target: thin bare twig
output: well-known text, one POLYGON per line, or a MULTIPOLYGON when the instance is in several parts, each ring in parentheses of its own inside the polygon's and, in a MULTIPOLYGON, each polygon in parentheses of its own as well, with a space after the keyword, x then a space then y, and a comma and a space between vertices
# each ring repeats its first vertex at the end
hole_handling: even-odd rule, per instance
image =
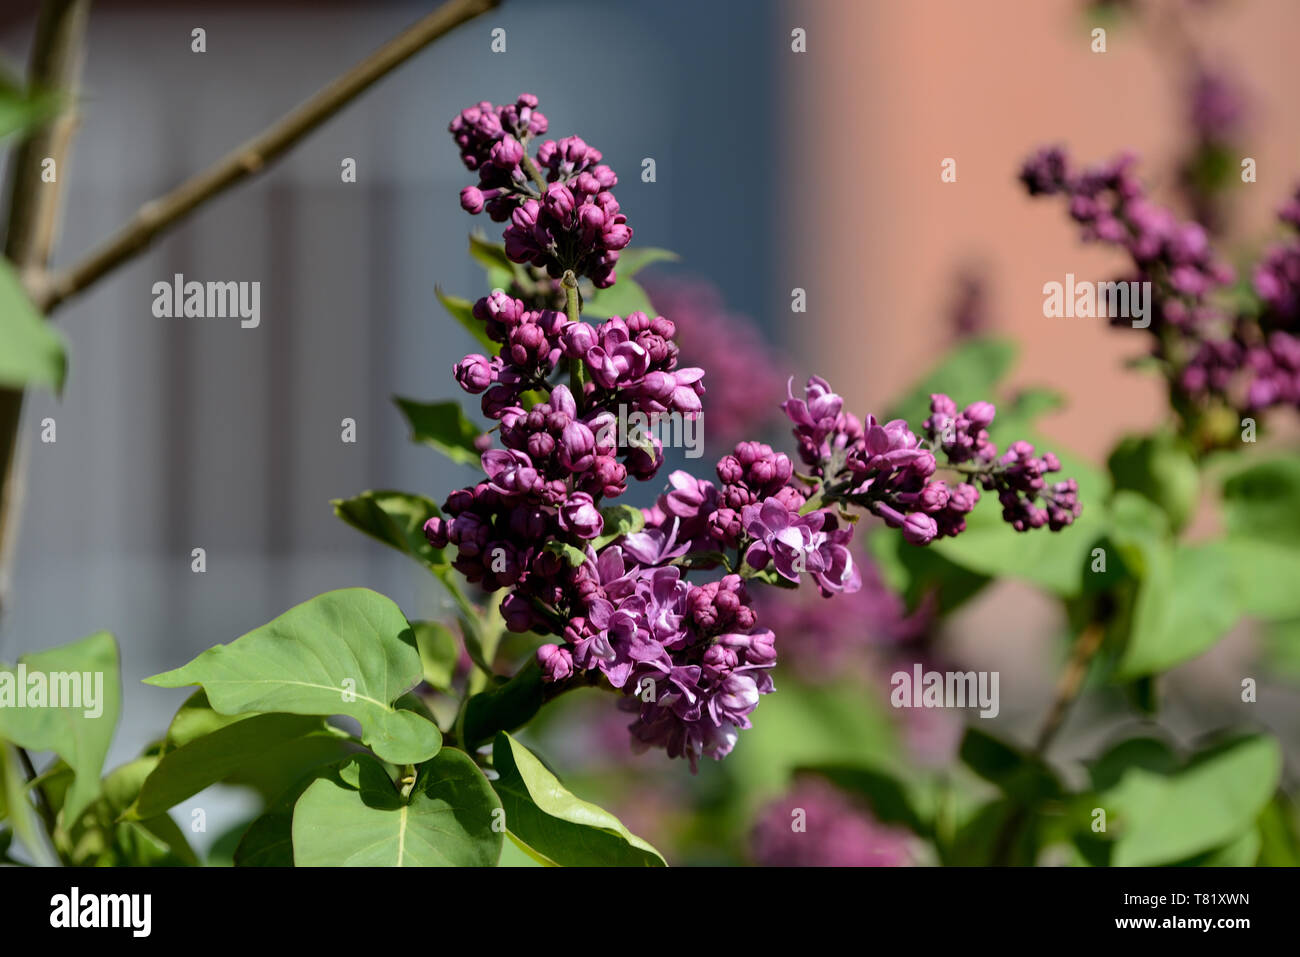
POLYGON ((81 261, 38 282, 33 292, 37 304, 47 313, 147 247, 153 239, 203 203, 263 169, 400 64, 455 27, 497 6, 500 0, 450 0, 388 42, 264 131, 166 194, 143 205, 129 223, 81 261))

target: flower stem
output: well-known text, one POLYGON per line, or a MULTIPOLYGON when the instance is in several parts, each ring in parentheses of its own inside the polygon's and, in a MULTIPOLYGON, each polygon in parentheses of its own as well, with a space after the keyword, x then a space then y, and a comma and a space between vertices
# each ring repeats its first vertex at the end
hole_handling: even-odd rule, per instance
POLYGON ((38 782, 39 775, 27 749, 23 747, 14 745, 27 781, 35 798, 36 807, 52 848, 60 863, 66 866, 70 863, 61 849, 56 838, 57 817, 43 785, 38 782))
POLYGON ((545 179, 536 165, 525 149, 522 159, 522 164, 532 181, 538 189, 540 194, 544 197, 547 186, 545 179))
MULTIPOLYGON (((566 315, 571 323, 580 322, 580 300, 577 279, 572 270, 566 270, 560 282, 565 291, 566 315)), ((575 357, 570 359, 570 388, 576 402, 581 409, 587 380, 585 365, 581 359, 575 357)))
POLYGON ((1069 661, 1058 682, 1056 696, 1051 710, 1040 730, 1035 743, 1034 754, 1039 757, 1044 756, 1062 725, 1071 705, 1076 698, 1092 661, 1101 645, 1105 630, 1101 623, 1093 622, 1086 627, 1075 644, 1069 661))
MULTIPOLYGON (((1092 661, 1101 646, 1105 633, 1104 624, 1093 621, 1085 628, 1076 641, 1069 660, 1058 681, 1056 693, 1052 706, 1036 738, 1031 755, 1034 760, 1042 760, 1063 725, 1070 707, 1076 698, 1092 661)), ((994 847, 992 863, 996 865, 1006 865, 1024 826, 1031 817, 1031 809, 1022 803, 1013 809, 1003 824, 994 847)))

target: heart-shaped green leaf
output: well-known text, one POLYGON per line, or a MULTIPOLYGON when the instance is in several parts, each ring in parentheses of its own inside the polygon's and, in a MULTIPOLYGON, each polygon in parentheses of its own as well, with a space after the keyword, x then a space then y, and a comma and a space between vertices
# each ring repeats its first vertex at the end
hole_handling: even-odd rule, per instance
POLYGON ((654 316, 655 311, 645 290, 633 279, 619 277, 613 286, 603 289, 596 290, 586 301, 583 308, 584 315, 595 318, 606 318, 616 315, 624 317, 633 312, 641 312, 654 316))
POLYGON ((411 427, 411 440, 436 448, 453 461, 462 464, 477 466, 481 460, 481 454, 474 444, 481 431, 467 418, 459 403, 455 401, 424 403, 396 396, 394 400, 411 427))
POLYGON ((432 567, 445 564, 442 551, 430 545, 423 531, 424 525, 430 518, 441 514, 433 501, 423 496, 391 490, 364 491, 353 498, 331 501, 336 515, 348 524, 366 534, 432 567))
POLYGON ((389 599, 368 589, 352 588, 329 592, 303 603, 229 644, 212 647, 183 667, 147 679, 147 683, 162 687, 203 686, 213 709, 226 716, 253 711, 327 716, 341 714, 355 718, 362 727, 362 741, 382 758, 395 764, 419 763, 435 755, 442 745, 438 727, 419 714, 394 707, 394 702, 421 680, 422 667, 413 632, 399 608, 389 599))
POLYGON ((1144 556, 1146 565, 1132 618, 1129 637, 1116 670, 1117 677, 1125 679, 1162 671, 1202 653, 1232 628, 1242 613, 1238 577, 1228 555, 1217 542, 1197 545, 1148 549, 1144 556))
POLYGON ((336 776, 319 778, 306 789, 295 806, 292 824, 294 860, 297 866, 495 866, 500 858, 504 836, 499 803, 486 779, 465 753, 448 748, 422 767, 408 799, 404 800, 380 763, 366 755, 358 756, 336 776))
POLYGON ((669 250, 656 247, 637 247, 627 249, 621 252, 617 265, 617 278, 621 281, 634 275, 646 267, 656 262, 680 261, 680 256, 669 250))
POLYGON ((410 624, 415 634, 423 668, 424 680, 433 687, 444 691, 450 688, 460 654, 460 643, 454 633, 446 626, 438 622, 416 621, 410 624))
POLYGON ((989 337, 967 340, 950 351, 887 412, 886 419, 903 418, 915 429, 929 414, 930 394, 947 393, 961 406, 979 400, 987 400, 997 384, 1009 370, 1015 359, 1017 348, 1011 340, 989 337))
POLYGON ((21 388, 30 385, 43 385, 57 391, 62 389, 67 367, 66 352, 62 336, 41 314, 29 298, 16 272, 8 262, 0 258, 0 344, 0 386, 21 388))
POLYGON ((487 349, 490 356, 496 354, 500 346, 487 336, 485 323, 472 315, 473 304, 468 300, 446 294, 440 287, 435 286, 435 294, 446 310, 458 324, 473 336, 473 338, 487 349))
POLYGON ((1175 862, 1233 841, 1251 827, 1276 790, 1282 759, 1276 739, 1254 734, 1209 749, 1196 756, 1188 766, 1169 774, 1156 773, 1143 767, 1133 767, 1122 774, 1117 783, 1096 798, 1112 819, 1109 827, 1117 836, 1112 859, 1113 866, 1145 866, 1175 862))
POLYGON ((63 822, 70 826, 100 791, 100 778, 119 715, 121 694, 118 651, 113 637, 107 632, 100 632, 72 644, 20 657, 19 668, 0 667, 0 738, 31 750, 55 752, 66 761, 76 775, 63 806, 63 822), (26 706, 17 706, 19 695, 26 706))

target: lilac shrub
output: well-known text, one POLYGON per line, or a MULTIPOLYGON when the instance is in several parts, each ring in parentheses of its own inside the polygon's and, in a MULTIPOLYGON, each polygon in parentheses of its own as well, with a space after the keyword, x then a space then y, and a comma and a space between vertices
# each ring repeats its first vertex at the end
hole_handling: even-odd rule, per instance
POLYGON ((823 379, 811 379, 803 397, 784 402, 806 473, 798 473, 789 456, 757 441, 741 441, 716 464, 716 482, 675 471, 653 507, 637 511, 607 504, 625 494, 630 480, 652 482, 663 464, 663 449, 655 436, 620 448, 613 425, 619 412, 700 415, 706 370, 680 364, 676 320, 636 311, 592 325, 581 318, 581 280, 603 289, 616 281, 615 266, 632 233, 611 191, 618 179, 596 150, 577 137, 532 143, 549 129, 535 97, 524 95, 508 106, 480 104, 462 111, 449 126, 465 166, 480 178, 461 193, 462 208, 505 223, 504 255, 559 282, 564 311, 495 290, 471 309, 498 355, 467 355, 452 371, 462 388, 479 399, 501 446, 482 451, 483 480, 452 493, 424 530, 433 548, 455 547, 454 569, 487 592, 506 590, 500 608, 507 628, 553 637, 536 652, 543 679, 551 685, 597 680, 624 695, 634 747, 661 747, 672 757, 720 759, 730 752, 762 696, 771 692, 776 636, 757 620, 749 584, 812 584, 825 596, 856 592, 862 580, 850 549, 857 507, 883 519, 915 546, 961 533, 982 489, 998 494, 1006 520, 1018 530, 1066 527, 1080 511, 1073 482, 1047 480, 1060 463, 1019 441, 999 456, 986 431, 995 413, 991 403, 975 402, 959 412, 950 398, 936 394, 921 436, 902 421, 858 420, 823 379), (947 469, 960 481, 936 478, 947 469))

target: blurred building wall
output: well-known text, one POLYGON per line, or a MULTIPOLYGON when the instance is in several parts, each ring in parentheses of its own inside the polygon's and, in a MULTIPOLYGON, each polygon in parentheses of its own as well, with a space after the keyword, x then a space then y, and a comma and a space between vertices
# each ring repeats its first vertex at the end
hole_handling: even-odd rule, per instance
MULTIPOLYGON (((929 366, 950 338, 948 315, 961 269, 971 266, 987 281, 991 329, 1014 338, 1022 350, 1013 383, 1047 385, 1067 393, 1069 407, 1044 421, 1045 432, 1097 460, 1121 432, 1145 429, 1159 420, 1166 405, 1158 380, 1123 370, 1122 361, 1146 349, 1145 336, 1111 331, 1102 320, 1043 318, 1043 284, 1074 272, 1078 278, 1109 279, 1125 265, 1115 252, 1082 246, 1060 200, 1028 198, 1015 178, 1022 160, 1040 145, 1063 143, 1080 162, 1097 162, 1132 147, 1142 157, 1141 173, 1162 201, 1175 202, 1173 169, 1188 132, 1180 40, 1164 18, 1148 29, 1129 19, 1088 16, 1084 0, 916 0, 813 0, 784 4, 784 20, 807 30, 807 54, 789 54, 786 106, 793 132, 786 142, 783 197, 789 218, 788 284, 809 289, 809 312, 798 340, 815 365, 860 409, 875 409, 929 366), (1107 28, 1107 53, 1092 53, 1090 31, 1099 24, 1107 28), (957 182, 940 182, 940 163, 955 158, 957 182)), ((1174 11, 1211 66, 1226 68, 1247 90, 1250 111, 1241 151, 1258 161, 1258 183, 1236 185, 1232 201, 1241 212, 1232 237, 1264 240, 1274 228, 1273 212, 1300 182, 1300 114, 1293 108, 1300 67, 1293 50, 1300 27, 1300 4, 1283 0, 1133 0, 1131 7, 1174 11)))

